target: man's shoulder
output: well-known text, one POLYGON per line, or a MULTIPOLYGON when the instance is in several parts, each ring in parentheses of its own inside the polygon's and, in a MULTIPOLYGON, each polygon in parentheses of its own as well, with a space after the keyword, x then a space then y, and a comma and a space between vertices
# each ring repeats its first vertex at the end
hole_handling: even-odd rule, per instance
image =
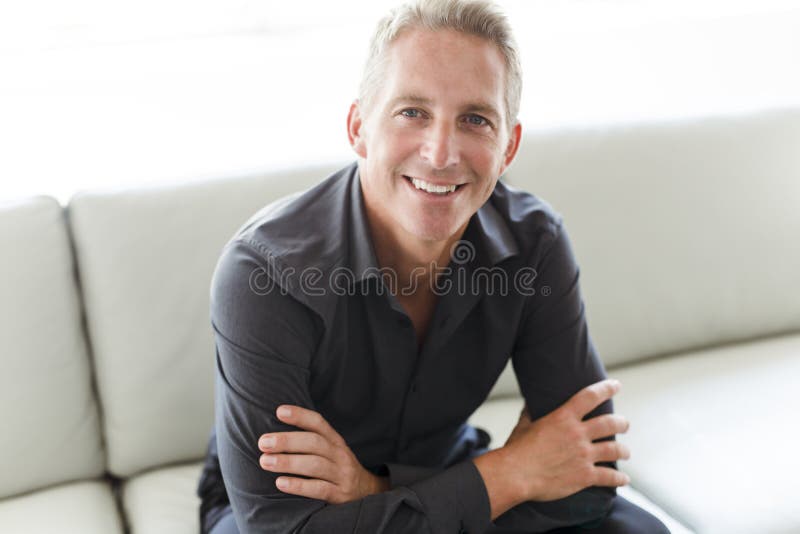
POLYGON ((548 202, 532 193, 519 189, 504 182, 499 181, 488 203, 491 207, 503 221, 515 240, 520 251, 526 253, 555 239, 560 232, 563 221, 562 215, 548 202))
POLYGON ((307 190, 298 192, 279 199, 262 208, 245 222, 234 235, 230 242, 244 243, 260 255, 263 261, 275 267, 310 267, 327 268, 341 260, 346 242, 345 238, 347 226, 346 208, 348 204, 351 180, 356 179, 356 164, 351 164, 325 177, 321 182, 307 190))

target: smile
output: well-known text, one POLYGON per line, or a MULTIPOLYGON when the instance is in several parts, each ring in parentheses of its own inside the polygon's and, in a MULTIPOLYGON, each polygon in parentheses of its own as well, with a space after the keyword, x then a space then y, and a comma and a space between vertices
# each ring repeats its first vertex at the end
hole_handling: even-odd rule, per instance
POLYGON ((457 184, 439 185, 430 183, 416 178, 412 178, 404 175, 403 177, 417 189, 438 196, 447 196, 453 193, 466 184, 457 184))

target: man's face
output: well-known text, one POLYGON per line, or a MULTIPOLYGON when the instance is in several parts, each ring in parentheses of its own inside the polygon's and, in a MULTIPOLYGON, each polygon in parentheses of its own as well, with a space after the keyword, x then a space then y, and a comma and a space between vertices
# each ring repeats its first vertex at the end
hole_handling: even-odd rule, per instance
POLYGON ((446 240, 464 228, 469 219, 489 197, 499 177, 514 157, 520 136, 520 126, 515 126, 510 137, 505 117, 505 66, 503 56, 494 44, 481 38, 449 30, 441 31, 412 30, 402 34, 389 47, 383 79, 368 110, 353 105, 348 120, 351 143, 360 157, 361 184, 371 222, 403 240, 413 237, 428 241, 446 240), (437 188, 457 186, 454 192, 440 193, 437 188))

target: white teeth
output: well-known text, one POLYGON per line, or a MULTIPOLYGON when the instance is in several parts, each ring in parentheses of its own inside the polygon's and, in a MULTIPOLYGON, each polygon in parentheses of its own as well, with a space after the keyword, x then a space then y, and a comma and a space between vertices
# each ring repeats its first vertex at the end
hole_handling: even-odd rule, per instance
POLYGON ((434 185, 418 179, 412 178, 411 180, 413 184, 417 189, 421 189, 430 193, 441 194, 451 193, 455 191, 457 186, 456 185, 442 186, 434 185))

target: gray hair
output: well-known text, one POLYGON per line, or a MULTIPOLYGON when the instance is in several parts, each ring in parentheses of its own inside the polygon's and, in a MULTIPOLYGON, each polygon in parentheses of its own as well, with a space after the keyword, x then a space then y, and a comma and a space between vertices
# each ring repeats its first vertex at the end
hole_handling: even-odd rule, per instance
POLYGON ((505 95, 506 120, 509 132, 517 121, 522 87, 522 72, 518 48, 506 16, 493 2, 486 0, 416 0, 416 2, 404 4, 394 9, 379 22, 371 41, 368 57, 365 65, 359 90, 359 101, 364 109, 370 108, 380 83, 386 61, 386 52, 389 45, 404 31, 412 29, 440 30, 449 29, 484 38, 496 45, 504 58, 506 68, 505 95))

